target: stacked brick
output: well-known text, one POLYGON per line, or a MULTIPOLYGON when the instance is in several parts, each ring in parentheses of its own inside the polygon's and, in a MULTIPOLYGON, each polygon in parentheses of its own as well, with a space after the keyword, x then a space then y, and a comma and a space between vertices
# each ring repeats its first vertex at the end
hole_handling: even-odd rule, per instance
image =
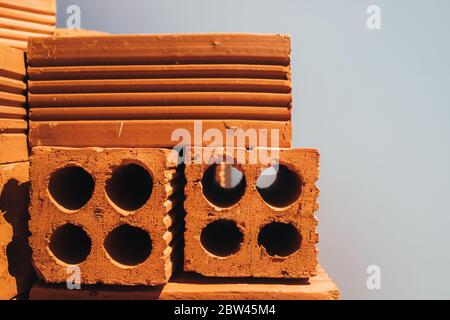
POLYGON ((6 45, 10 47, 26 51, 28 38, 39 37, 52 36, 55 30, 56 22, 56 0, 0 0, 0 44, 6 45))
MULTIPOLYGON (((7 224, 13 215, 7 212, 0 222, 0 260, 20 244, 26 245, 0 264, 0 281, 8 284, 1 298, 10 298, 20 293, 31 276, 30 258, 39 279, 30 294, 33 299, 73 299, 90 297, 93 290, 98 298, 205 299, 337 299, 339 290, 318 264, 316 246, 318 241, 316 212, 318 207, 319 152, 314 149, 292 149, 291 109, 290 38, 282 35, 224 34, 150 35, 104 35, 90 31, 58 30, 54 36, 30 39, 27 52, 28 90, 25 81, 25 66, 22 53, 16 49, 1 56, 0 92, 1 136, 21 138, 24 145, 22 160, 27 160, 25 94, 28 93, 31 155, 29 177, 28 162, 4 166, 5 176, 13 177, 19 186, 31 180, 30 220, 7 224), (259 139, 253 140, 244 133, 249 129, 267 134, 276 129, 280 140, 276 149, 270 149, 259 139), (84 289, 69 292, 61 288, 73 270, 77 267, 84 289), (242 129, 243 137, 233 132, 232 145, 223 146, 224 141, 204 138, 203 132, 209 129, 228 138, 230 129, 242 129), (191 135, 182 154, 171 149, 180 144, 177 128, 191 135), (29 262, 10 262, 21 251, 29 262), (20 269, 15 278, 7 272, 20 269), (182 157, 193 160, 181 165, 182 157), (261 153, 271 161, 261 161, 261 153), (128 286, 126 298, 122 286, 128 286), (129 286, 135 286, 136 290, 130 293, 129 286)), ((0 157, 16 163, 19 152, 0 151, 0 157)), ((11 140, 11 146, 17 149, 18 143, 11 140)))
POLYGON ((27 133, 26 88, 25 80, 26 76, 25 59, 23 52, 0 44, 0 299, 10 299, 22 294, 30 287, 33 274, 30 261, 31 251, 28 245, 28 238, 29 234, 27 226, 28 218, 29 165, 28 160, 27 133))
MULTIPOLYGON (((30 146, 45 145, 79 147, 122 147, 130 145, 137 147, 172 147, 179 142, 171 136, 177 128, 186 128, 194 138, 194 120, 202 120, 202 131, 213 128, 221 131, 224 137, 227 128, 277 129, 280 133, 280 147, 291 147, 291 121, 290 46, 289 38, 281 35, 246 35, 201 34, 197 35, 168 35, 65 37, 32 39, 28 51, 29 74, 30 132, 30 146)), ((197 144, 208 145, 210 141, 202 141, 197 144)))
MULTIPOLYGON (((187 183, 185 190, 186 196, 185 269, 207 276, 236 277, 286 278, 307 278, 316 275, 317 261, 317 252, 316 245, 318 238, 316 230, 317 222, 315 214, 318 208, 317 199, 319 192, 315 184, 319 175, 319 153, 313 149, 281 149, 277 155, 278 167, 276 175, 275 168, 259 162, 255 163, 251 161, 252 153, 256 155, 260 151, 257 147, 251 151, 235 149, 230 155, 225 149, 214 154, 214 159, 238 159, 238 152, 245 153, 245 161, 237 167, 242 173, 242 178, 234 188, 225 188, 219 185, 214 174, 216 165, 188 163, 185 171, 187 183), (265 175, 264 170, 275 170, 270 184, 257 184, 265 175)), ((197 159, 202 156, 203 149, 196 149, 192 158, 197 159)))
POLYGON ((160 285, 165 284, 172 274, 176 262, 182 235, 182 208, 183 194, 179 187, 183 185, 183 179, 177 170, 177 156, 174 151, 162 149, 140 149, 136 148, 116 149, 87 148, 81 149, 44 147, 35 147, 31 157, 31 180, 33 181, 30 211, 30 230, 32 234, 30 241, 33 252, 33 263, 41 278, 50 283, 66 282, 68 266, 79 265, 83 284, 160 285))
POLYGON ((0 45, 0 141, 1 145, 0 152, 0 163, 10 163, 24 161, 28 161, 27 132, 28 125, 27 121, 26 100, 26 70, 24 52, 0 45))

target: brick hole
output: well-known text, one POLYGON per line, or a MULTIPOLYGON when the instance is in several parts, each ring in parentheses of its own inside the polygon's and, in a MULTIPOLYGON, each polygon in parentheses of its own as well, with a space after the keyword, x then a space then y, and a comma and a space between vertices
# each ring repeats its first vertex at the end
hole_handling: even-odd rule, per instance
POLYGON ((92 241, 85 231, 79 226, 68 223, 57 228, 53 233, 50 240, 49 248, 55 257, 65 263, 73 265, 78 264, 86 260, 91 251, 92 241))
POLYGON ((69 166, 57 170, 52 174, 49 181, 48 190, 53 199, 60 205, 65 208, 71 210, 77 210, 82 208, 91 198, 94 192, 95 184, 93 177, 86 171, 82 168, 77 166, 69 166))
POLYGON ((110 200, 119 208, 128 211, 134 211, 139 209, 147 202, 151 195, 153 186, 153 181, 149 172, 141 166, 137 164, 125 164, 127 165, 122 165, 114 169, 111 178, 106 183, 106 192, 110 200))
POLYGON ((129 266, 135 266, 145 261, 150 256, 152 249, 152 242, 150 236, 147 232, 140 228, 124 224, 111 231, 104 241, 104 247, 111 259, 122 265, 129 266))
POLYGON ((238 252, 242 243, 244 238, 243 234, 234 221, 228 220, 218 220, 209 224, 202 230, 200 239, 201 243, 206 250, 215 256, 224 257, 229 256, 238 252))
POLYGON ((272 256, 276 256, 285 257, 290 255, 300 249, 301 243, 301 236, 298 230, 292 224, 286 223, 277 222, 273 222, 264 226, 260 231, 258 237, 258 244, 263 247, 264 247, 268 255, 272 256))
POLYGON ((289 169, 283 165, 273 166, 265 169, 257 179, 256 186, 259 193, 265 202, 274 207, 287 207, 299 198, 302 190, 302 179, 297 173, 289 169))
POLYGON ((239 202, 245 193, 246 183, 245 177, 240 169, 237 168, 230 164, 222 165, 212 164, 205 172, 202 179, 203 194, 212 204, 221 207, 229 207, 239 202))

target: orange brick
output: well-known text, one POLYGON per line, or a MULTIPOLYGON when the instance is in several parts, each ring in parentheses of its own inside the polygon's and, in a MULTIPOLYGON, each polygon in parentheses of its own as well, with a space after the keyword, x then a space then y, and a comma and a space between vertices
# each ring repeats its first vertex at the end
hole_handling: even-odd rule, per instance
POLYGON ((28 153, 27 136, 24 134, 7 133, 9 134, 0 134, 0 164, 19 162, 23 161, 27 161, 29 156, 28 153))
POLYGON ((11 0, 1 0, 1 7, 9 8, 13 8, 13 9, 39 13, 52 15, 56 15, 56 0, 23 0, 19 1, 11 0))
POLYGON ((31 160, 31 176, 33 183, 32 187, 30 213, 31 217, 30 228, 32 235, 30 242, 33 252, 33 260, 40 277, 47 282, 65 282, 67 278, 67 266, 78 265, 81 271, 81 281, 85 284, 97 283, 131 285, 153 285, 166 283, 172 273, 176 260, 175 253, 180 237, 182 206, 182 178, 176 171, 177 161, 175 153, 169 150, 157 149, 107 149, 93 148, 79 149, 42 147, 33 149, 31 160))
MULTIPOLYGON (((250 130, 266 130, 271 133, 278 129, 280 138, 279 143, 281 147, 290 147, 292 142, 292 128, 291 121, 265 121, 243 120, 201 120, 202 132, 200 132, 200 141, 196 142, 196 126, 194 120, 175 120, 110 120, 104 121, 100 120, 66 121, 29 121, 30 128, 29 139, 31 147, 42 146, 75 147, 116 147, 161 148, 172 148, 180 142, 177 138, 171 138, 174 131, 182 128, 189 132, 192 142, 199 145, 207 146, 212 142, 202 139, 203 133, 210 129, 218 129, 225 140, 226 130, 230 128, 241 129, 244 133, 250 130)), ((252 141, 242 134, 235 134, 234 145, 238 143, 241 136, 245 139, 246 146, 252 146, 260 144, 261 140, 252 141)))
POLYGON ((26 71, 25 62, 25 57, 22 51, 10 48, 7 46, 0 44, 0 75, 9 78, 19 80, 25 80, 26 71))
MULTIPOLYGON (((243 179, 235 188, 229 189, 223 187, 217 182, 215 172, 218 165, 187 163, 185 172, 187 183, 185 189, 186 196, 185 270, 197 272, 205 276, 236 277, 305 278, 314 276, 317 263, 317 247, 318 235, 316 231, 317 221, 314 214, 318 208, 317 199, 319 191, 315 185, 319 174, 319 153, 312 149, 279 149, 279 168, 277 179, 267 188, 257 187, 258 177, 267 166, 261 163, 253 164, 249 163, 250 153, 245 151, 246 162, 236 166, 243 173, 243 179)), ((196 160, 205 149, 194 149, 193 153, 196 160)), ((234 154, 226 154, 232 159, 237 157, 238 150, 234 150, 234 154)), ((256 152, 261 149, 252 149, 256 152)))
POLYGON ((183 274, 174 276, 166 286, 153 288, 147 287, 88 286, 78 290, 68 290, 63 286, 48 285, 41 283, 36 283, 30 293, 30 300, 121 300, 126 299, 135 300, 151 300, 155 299, 164 300, 290 300, 335 300, 340 298, 340 291, 336 285, 323 269, 319 268, 316 275, 308 280, 241 279, 231 278, 224 279, 214 278, 206 278, 191 274, 183 274))
POLYGON ((31 250, 28 244, 29 233, 27 224, 28 220, 29 174, 29 162, 21 162, 12 164, 0 165, 0 299, 11 299, 18 295, 23 293, 31 287, 31 282, 33 278, 33 270, 31 264, 31 250))

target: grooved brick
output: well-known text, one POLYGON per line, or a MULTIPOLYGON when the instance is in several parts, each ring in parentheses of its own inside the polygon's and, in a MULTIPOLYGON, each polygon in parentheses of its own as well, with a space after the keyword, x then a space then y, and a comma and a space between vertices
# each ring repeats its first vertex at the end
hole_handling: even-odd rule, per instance
POLYGON ((98 79, 157 79, 180 78, 237 78, 274 79, 287 80, 291 78, 290 66, 239 64, 194 64, 182 65, 176 64, 172 65, 129 65, 87 66, 39 67, 28 67, 28 73, 30 80, 75 80, 98 79))
POLYGON ((0 76, 23 81, 25 80, 26 71, 24 54, 22 51, 10 48, 0 43, 0 76))
MULTIPOLYGON (((237 119, 246 119, 276 121, 289 121, 291 118, 290 110, 286 108, 273 107, 243 106, 174 106, 167 107, 161 106, 152 106, 148 107, 144 106, 126 106, 124 107, 94 107, 72 108, 36 108, 30 109, 30 120, 35 121, 80 120, 128 120, 181 119, 237 119)), ((1 115, 1 106, 0 108, 0 117, 1 115)))
POLYGON ((10 8, 18 10, 26 10, 24 11, 34 12, 42 14, 52 15, 56 15, 56 0, 19 0, 21 1, 13 0, 0 0, 0 7, 10 8))
POLYGON ((30 39, 28 62, 31 67, 46 66, 53 66, 121 64, 155 64, 225 63, 290 65, 290 40, 288 36, 274 34, 270 35, 244 34, 161 34, 159 35, 134 35, 96 36, 72 38, 69 37, 30 39))

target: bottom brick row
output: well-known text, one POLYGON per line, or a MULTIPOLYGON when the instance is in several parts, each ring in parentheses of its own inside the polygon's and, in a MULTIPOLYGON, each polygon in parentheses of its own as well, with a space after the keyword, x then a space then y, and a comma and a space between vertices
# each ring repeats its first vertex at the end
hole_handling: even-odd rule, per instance
MULTIPOLYGON (((313 149, 279 149, 272 160, 263 163, 250 160, 259 150, 218 150, 208 161, 198 162, 205 149, 184 152, 194 161, 181 164, 178 153, 172 150, 145 148, 70 148, 34 147, 29 162, 2 165, 0 177, 1 196, 0 243, 0 299, 11 299, 30 288, 35 272, 41 280, 32 291, 32 297, 37 298, 58 293, 58 288, 43 284, 64 284, 75 269, 83 286, 92 284, 100 296, 115 298, 123 294, 122 284, 139 296, 162 299, 219 299, 249 298, 315 299, 337 298, 338 292, 333 283, 317 264, 317 199, 319 191, 316 185, 319 175, 319 153, 313 149), (178 265, 184 272, 171 278, 178 265), (30 216, 27 211, 31 179, 30 216), (261 278, 283 278, 278 281, 261 278), (234 158, 232 164, 224 162, 234 158)), ((82 290, 73 299, 87 292, 82 290)))
POLYGON ((83 286, 81 290, 69 290, 63 285, 54 285, 37 282, 30 291, 30 300, 153 300, 336 300, 340 298, 340 291, 336 285, 323 269, 319 267, 316 275, 308 280, 287 280, 220 278, 207 278, 192 274, 175 275, 165 287, 137 287, 115 286, 83 286))

